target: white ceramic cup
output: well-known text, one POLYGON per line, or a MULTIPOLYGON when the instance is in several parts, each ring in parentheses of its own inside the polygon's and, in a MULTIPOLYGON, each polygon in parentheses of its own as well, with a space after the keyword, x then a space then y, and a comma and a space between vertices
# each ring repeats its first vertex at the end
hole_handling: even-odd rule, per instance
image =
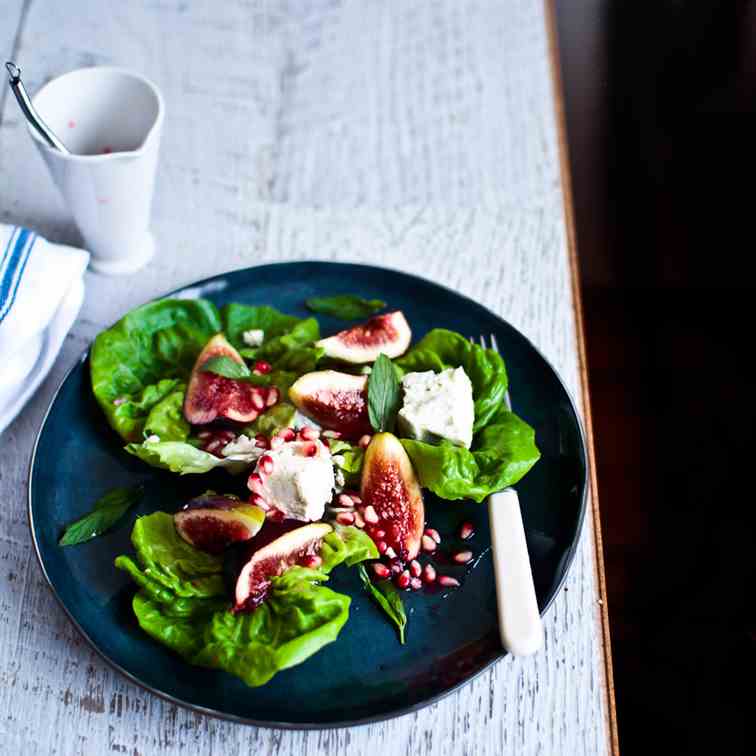
POLYGON ((128 70, 108 67, 92 67, 73 71, 50 81, 33 97, 33 103, 42 118, 73 154, 67 155, 48 146, 33 128, 29 130, 70 210, 91 254, 90 267, 99 272, 113 275, 133 273, 147 263, 154 253, 154 240, 148 228, 164 109, 163 100, 157 87, 145 78, 128 70))

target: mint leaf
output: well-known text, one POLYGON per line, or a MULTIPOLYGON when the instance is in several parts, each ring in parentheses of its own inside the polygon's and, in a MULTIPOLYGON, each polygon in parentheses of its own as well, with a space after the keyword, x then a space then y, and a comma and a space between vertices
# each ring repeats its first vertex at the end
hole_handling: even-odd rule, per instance
POLYGON ((342 294, 326 297, 315 297, 307 299, 305 304, 311 311, 345 320, 351 320, 369 317, 385 307, 386 303, 379 299, 367 300, 355 295, 342 294))
POLYGON ((97 537, 110 530, 125 513, 142 498, 143 492, 142 485, 134 487, 113 489, 98 500, 91 512, 68 526, 59 541, 59 546, 66 546, 79 544, 97 537))
POLYGON ((407 622, 407 618, 399 592, 389 580, 384 580, 376 584, 372 582, 364 566, 360 563, 358 570, 365 589, 378 605, 382 608, 389 618, 397 627, 401 644, 405 644, 405 630, 407 622))
POLYGON ((395 369, 390 359, 383 354, 376 359, 368 380, 368 411, 370 423, 377 432, 392 431, 399 408, 400 400, 400 394, 399 383, 395 369))
POLYGON ((269 386, 273 381, 273 374, 258 374, 250 371, 246 364, 241 364, 226 356, 217 356, 209 359, 201 368, 202 372, 209 372, 230 379, 244 382, 260 386, 269 386))
POLYGON ((246 364, 240 363, 226 356, 221 355, 211 358, 204 363, 201 368, 202 372, 210 372, 231 379, 239 379, 248 377, 251 373, 246 364))

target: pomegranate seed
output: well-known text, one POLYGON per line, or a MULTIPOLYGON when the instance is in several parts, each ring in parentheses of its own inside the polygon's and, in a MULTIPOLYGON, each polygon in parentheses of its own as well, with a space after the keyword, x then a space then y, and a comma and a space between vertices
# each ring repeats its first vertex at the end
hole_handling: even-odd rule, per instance
POLYGON ((313 441, 319 438, 319 432, 314 428, 307 426, 299 430, 299 438, 306 441, 313 441))
POLYGON ((202 440, 204 440, 211 437, 213 432, 206 430, 198 433, 198 438, 202 440))
POLYGON ((279 448, 285 443, 284 438, 279 435, 275 435, 270 440, 270 450, 274 450, 279 448))
POLYGON ((465 564, 472 560, 473 555, 471 551, 468 550, 454 553, 452 559, 459 564, 465 564))
POLYGON ((438 577, 439 584, 445 587, 457 587, 461 584, 457 579, 450 576, 443 575, 438 577))
POLYGON ((270 475, 273 471, 274 467, 274 463, 272 458, 268 455, 264 455, 259 459, 258 466, 259 470, 263 472, 266 475, 270 475))
POLYGON ((322 562, 322 558, 317 555, 313 555, 307 556, 302 560, 302 566, 312 568, 317 568, 321 566, 322 562))
POLYGON ((358 446, 363 449, 367 448, 370 443, 372 437, 366 433, 360 438, 358 442, 358 446))
POLYGON ((386 534, 385 530, 379 529, 375 530, 374 530, 372 534, 373 538, 381 539, 385 537, 387 535, 386 534))
POLYGON ((427 583, 432 583, 436 580, 437 574, 435 568, 430 564, 426 564, 423 570, 423 580, 427 583))
POLYGON ((436 550, 437 544, 435 540, 431 537, 427 535, 422 535, 422 550, 431 553, 436 550))
POLYGON ((469 522, 464 522, 461 526, 459 535, 461 539, 466 540, 473 536, 475 531, 473 524, 469 522))
POLYGON ((255 421, 259 416, 259 411, 253 410, 249 414, 248 418, 248 422, 251 423, 255 421))
POLYGON ((385 554, 385 551, 386 553, 388 547, 385 541, 380 541, 378 542, 377 542, 376 546, 380 554, 385 554))
POLYGON ((252 394, 252 398, 251 400, 253 405, 255 409, 260 410, 265 407, 265 401, 261 393, 256 392, 252 394))
POLYGON ((399 574, 399 575, 396 579, 396 583, 399 588, 405 589, 409 586, 410 582, 410 576, 409 571, 405 570, 399 574))
POLYGON ((279 401, 280 397, 280 392, 275 386, 269 389, 266 400, 266 406, 271 407, 275 405, 279 401))
POLYGON ((422 571, 422 568, 420 564, 417 560, 411 560, 409 567, 410 571, 413 577, 419 577, 422 571))
POLYGON ((336 515, 336 520, 339 524, 344 525, 350 525, 354 524, 355 517, 353 513, 349 512, 341 512, 336 515))
POLYGON ((441 538, 437 530, 431 528, 427 528, 424 532, 426 536, 430 537, 434 540, 436 544, 441 544, 441 538))
POLYGON ((385 554, 386 556, 391 559, 395 559, 396 558, 396 554, 395 550, 391 547, 390 546, 386 549, 385 554))
POLYGON ((371 565, 376 576, 383 579, 388 578, 391 573, 388 567, 378 562, 376 562, 371 565))
POLYGON ((355 512, 354 514, 355 526, 361 529, 365 528, 365 521, 362 516, 359 512, 355 512))
POLYGON ((348 493, 348 494, 356 506, 362 503, 362 500, 360 496, 355 493, 348 493))
POLYGON ((363 514, 365 521, 371 524, 376 524, 379 522, 379 518, 373 506, 369 505, 364 508, 363 514))
POLYGON ((422 587, 422 582, 419 578, 415 577, 410 580, 410 587, 414 590, 420 590, 422 587))
POLYGON ((271 508, 267 501, 263 496, 258 494, 254 494, 251 499, 252 503, 267 512, 271 508))
POLYGON ((308 457, 313 457, 317 455, 318 451, 318 445, 314 442, 307 442, 301 446, 301 451, 300 449, 302 455, 308 457))
POLYGON ((398 560, 392 560, 390 567, 393 574, 398 575, 403 571, 403 567, 402 563, 398 560))
POLYGON ((283 441, 288 442, 293 441, 296 435, 295 432, 292 428, 287 427, 279 430, 277 434, 283 441))
POLYGON ((254 371, 259 373, 264 374, 270 373, 272 368, 271 364, 267 362, 262 360, 255 361, 254 371))
POLYGON ((253 473, 248 477, 247 485, 250 491, 261 496, 264 496, 264 485, 261 476, 257 473, 253 473))
POLYGON ((282 522, 285 518, 284 513, 277 509, 273 508, 266 514, 266 518, 274 522, 282 522))
POLYGON ((264 434, 260 433, 255 436, 255 444, 258 448, 265 449, 270 448, 270 442, 268 438, 264 434))
POLYGON ((353 508, 354 505, 352 499, 348 495, 344 494, 340 494, 337 500, 339 505, 348 508, 353 508))
POLYGON ((339 439, 343 435, 339 432, 334 430, 326 430, 321 434, 326 438, 335 439, 339 439))

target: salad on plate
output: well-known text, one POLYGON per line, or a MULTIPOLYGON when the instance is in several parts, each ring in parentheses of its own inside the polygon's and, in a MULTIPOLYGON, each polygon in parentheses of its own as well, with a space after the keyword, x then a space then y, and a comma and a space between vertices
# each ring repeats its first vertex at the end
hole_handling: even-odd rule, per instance
MULTIPOLYGON (((197 495, 175 513, 157 511, 136 519, 131 536, 134 552, 118 556, 114 564, 134 581, 133 612, 141 629, 191 664, 223 669, 252 686, 262 685, 280 671, 299 664, 336 639, 349 617, 351 597, 326 586, 333 569, 357 569, 365 590, 395 626, 403 643, 408 624, 403 602, 415 592, 420 600, 463 588, 464 567, 477 557, 470 548, 447 551, 432 521, 436 498, 457 501, 462 510, 517 482, 539 459, 533 429, 506 407, 507 375, 502 356, 444 328, 435 328, 413 343, 411 326, 401 311, 386 311, 384 302, 339 294, 306 301, 311 312, 362 322, 322 338, 317 317, 298 318, 266 305, 228 304, 219 309, 210 300, 165 299, 136 308, 96 338, 90 355, 91 389, 110 426, 124 441, 125 451, 150 466, 197 478, 197 495), (222 467, 225 491, 210 490, 201 476, 222 467)), ((92 511, 101 526, 110 506, 113 522, 138 498, 133 492, 120 489, 92 511)), ((94 524, 76 522, 61 540, 62 545, 75 544, 79 533, 97 534, 94 524)), ((472 527, 464 523, 458 536, 464 540, 472 536, 472 527)))

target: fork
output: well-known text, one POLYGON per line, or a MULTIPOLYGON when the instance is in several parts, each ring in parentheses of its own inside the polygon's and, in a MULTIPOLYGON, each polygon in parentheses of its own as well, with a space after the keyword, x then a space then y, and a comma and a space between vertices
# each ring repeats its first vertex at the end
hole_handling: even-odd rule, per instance
MULTIPOLYGON (((538 607, 517 492, 511 487, 490 495, 487 500, 496 588, 498 616, 501 644, 515 656, 525 656, 533 654, 542 647, 544 639, 543 627, 538 607)), ((484 336, 480 336, 480 345, 500 354, 495 335, 491 334, 489 347, 484 336)), ((511 412, 511 398, 508 389, 503 402, 511 412)))

